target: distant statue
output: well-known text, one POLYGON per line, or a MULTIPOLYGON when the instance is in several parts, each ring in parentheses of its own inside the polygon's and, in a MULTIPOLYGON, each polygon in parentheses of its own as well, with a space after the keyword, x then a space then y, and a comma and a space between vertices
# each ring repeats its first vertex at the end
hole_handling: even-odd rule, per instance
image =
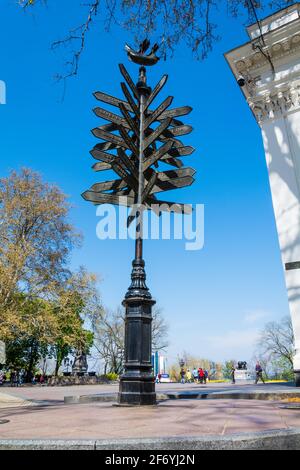
POLYGON ((81 349, 79 349, 76 351, 76 355, 73 363, 72 370, 72 374, 75 375, 79 373, 85 373, 88 371, 87 356, 81 349))
POLYGON ((245 361, 240 361, 239 360, 237 369, 242 370, 247 370, 247 362, 245 361))

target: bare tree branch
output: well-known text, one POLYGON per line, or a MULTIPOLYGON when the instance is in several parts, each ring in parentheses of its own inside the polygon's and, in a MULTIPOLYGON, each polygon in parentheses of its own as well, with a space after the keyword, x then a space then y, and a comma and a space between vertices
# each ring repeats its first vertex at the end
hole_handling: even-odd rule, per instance
POLYGON ((67 44, 74 43, 78 44, 77 48, 73 51, 73 55, 72 60, 67 62, 66 64, 69 68, 69 71, 65 75, 57 74, 56 79, 59 80, 65 80, 72 76, 76 76, 78 72, 80 58, 85 47, 86 36, 92 23, 94 19, 97 15, 100 2, 100 0, 95 0, 90 6, 87 18, 85 22, 79 26, 69 31, 69 34, 64 38, 60 40, 55 41, 52 45, 52 50, 63 45, 66 46, 67 44))
POLYGON ((270 322, 266 324, 264 329, 261 333, 258 343, 258 349, 263 357, 270 359, 275 358, 279 359, 284 358, 290 365, 293 369, 293 358, 295 353, 294 338, 293 330, 291 320, 289 317, 285 317, 279 322, 270 322))
MULTIPOLYGON (((63 38, 52 43, 52 50, 62 46, 75 47, 71 52, 71 59, 66 62, 67 72, 55 76, 59 80, 65 80, 78 74, 80 58, 86 46, 86 38, 89 31, 96 18, 100 17, 104 24, 104 30, 109 31, 114 23, 133 34, 136 46, 145 38, 155 37, 156 41, 160 43, 160 52, 163 58, 173 54, 178 44, 185 43, 192 52, 195 58, 203 60, 207 57, 213 46, 220 38, 216 32, 218 25, 213 22, 221 5, 221 0, 119 0, 94 0, 89 3, 81 4, 82 8, 89 7, 84 20, 81 24, 70 29, 68 34, 63 38)), ((292 0, 226 0, 228 15, 235 17, 243 17, 248 22, 257 22, 259 27, 258 11, 263 12, 264 8, 275 9, 285 7, 292 3, 292 0)), ((26 10, 38 4, 50 4, 50 0, 19 0, 19 5, 26 10)), ((261 33, 262 46, 264 46, 264 39, 261 33)), ((262 54, 267 54, 262 47, 262 54)), ((220 17, 219 22, 223 21, 220 17)))
MULTIPOLYGON (((118 309, 113 312, 108 310, 103 311, 94 325, 94 345, 100 357, 104 362, 105 373, 110 372, 120 374, 123 367, 124 343, 124 317, 122 309, 118 309)), ((152 333, 152 348, 154 351, 163 350, 168 346, 167 336, 168 328, 159 308, 153 308, 152 333)))

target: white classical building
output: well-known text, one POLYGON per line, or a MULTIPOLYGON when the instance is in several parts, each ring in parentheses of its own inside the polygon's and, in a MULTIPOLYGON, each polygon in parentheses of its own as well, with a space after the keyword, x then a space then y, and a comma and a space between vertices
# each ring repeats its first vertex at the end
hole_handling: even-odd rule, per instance
POLYGON ((267 164, 273 204, 289 303, 295 338, 296 354, 294 358, 294 369, 297 386, 300 386, 300 3, 296 3, 248 27, 249 42, 229 51, 225 56, 257 122, 261 129, 267 164))

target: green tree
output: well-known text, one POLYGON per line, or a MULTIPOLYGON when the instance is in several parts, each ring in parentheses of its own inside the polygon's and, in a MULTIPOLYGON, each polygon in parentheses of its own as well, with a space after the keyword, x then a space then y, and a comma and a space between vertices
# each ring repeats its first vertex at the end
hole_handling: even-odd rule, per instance
POLYGON ((34 299, 26 297, 24 294, 19 294, 14 301, 15 305, 19 307, 16 315, 18 323, 15 335, 11 335, 6 344, 7 366, 15 368, 24 369, 26 376, 26 380, 30 381, 35 369, 37 363, 41 355, 45 354, 49 345, 53 342, 57 332, 57 322, 49 303, 42 299, 34 299))
POLYGON ((18 329, 22 327, 19 320, 20 316, 18 312, 22 307, 22 300, 26 303, 28 298, 45 298, 52 292, 54 287, 65 281, 69 275, 68 265, 70 250, 79 242, 79 237, 72 225, 67 220, 69 205, 64 194, 55 186, 43 182, 40 175, 28 169, 22 169, 19 173, 12 171, 8 177, 0 179, 0 301, 1 306, 0 329, 0 336, 4 339, 14 339, 19 333, 18 329), (23 297, 18 296, 22 293, 23 297))
POLYGON ((235 366, 237 363, 237 361, 233 359, 226 361, 225 362, 222 368, 223 377, 226 379, 232 379, 232 367, 236 367, 235 366))
POLYGON ((78 244, 80 238, 73 227, 67 220, 69 205, 64 194, 55 186, 43 182, 40 175, 28 169, 22 169, 20 173, 12 171, 8 177, 0 179, 0 302, 1 306, 0 329, 0 336, 6 343, 8 364, 14 367, 21 367, 26 370, 27 381, 31 378, 39 358, 52 354, 56 359, 56 374, 65 356, 77 348, 88 350, 92 345, 93 335, 84 325, 85 321, 93 322, 97 310, 101 308, 96 286, 96 277, 82 269, 73 274, 69 268, 69 256, 72 248, 78 244))
POLYGON ((82 350, 87 354, 92 346, 94 334, 83 326, 86 319, 91 323, 95 322, 95 317, 102 309, 97 292, 96 285, 96 276, 87 273, 82 267, 79 272, 75 273, 61 286, 55 291, 56 297, 53 303, 53 310, 55 318, 57 322, 57 333, 54 339, 54 343, 51 347, 51 356, 56 358, 55 375, 56 375, 65 357, 77 350, 82 350))

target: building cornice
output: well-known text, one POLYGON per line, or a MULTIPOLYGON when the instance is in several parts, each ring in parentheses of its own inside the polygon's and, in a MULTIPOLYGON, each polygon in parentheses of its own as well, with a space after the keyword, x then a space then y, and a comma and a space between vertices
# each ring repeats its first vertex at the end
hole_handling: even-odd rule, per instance
MULTIPOLYGON (((238 73, 246 72, 251 73, 258 71, 258 69, 266 68, 270 68, 270 58, 274 64, 284 58, 289 58, 290 56, 298 54, 300 51, 300 32, 297 33, 287 38, 285 38, 272 44, 261 47, 261 52, 258 48, 257 41, 255 40, 248 43, 249 47, 248 52, 243 58, 234 61, 234 67, 238 73)), ((300 20, 299 23, 299 29, 300 27, 300 20)))
POLYGON ((250 28, 250 34, 254 39, 228 52, 225 56, 237 81, 242 74, 245 83, 241 89, 259 125, 266 120, 272 120, 300 108, 300 3, 293 6, 271 16, 262 24, 270 29, 262 36, 257 36, 254 24, 250 28), (285 20, 285 16, 289 17, 289 21, 285 20))

